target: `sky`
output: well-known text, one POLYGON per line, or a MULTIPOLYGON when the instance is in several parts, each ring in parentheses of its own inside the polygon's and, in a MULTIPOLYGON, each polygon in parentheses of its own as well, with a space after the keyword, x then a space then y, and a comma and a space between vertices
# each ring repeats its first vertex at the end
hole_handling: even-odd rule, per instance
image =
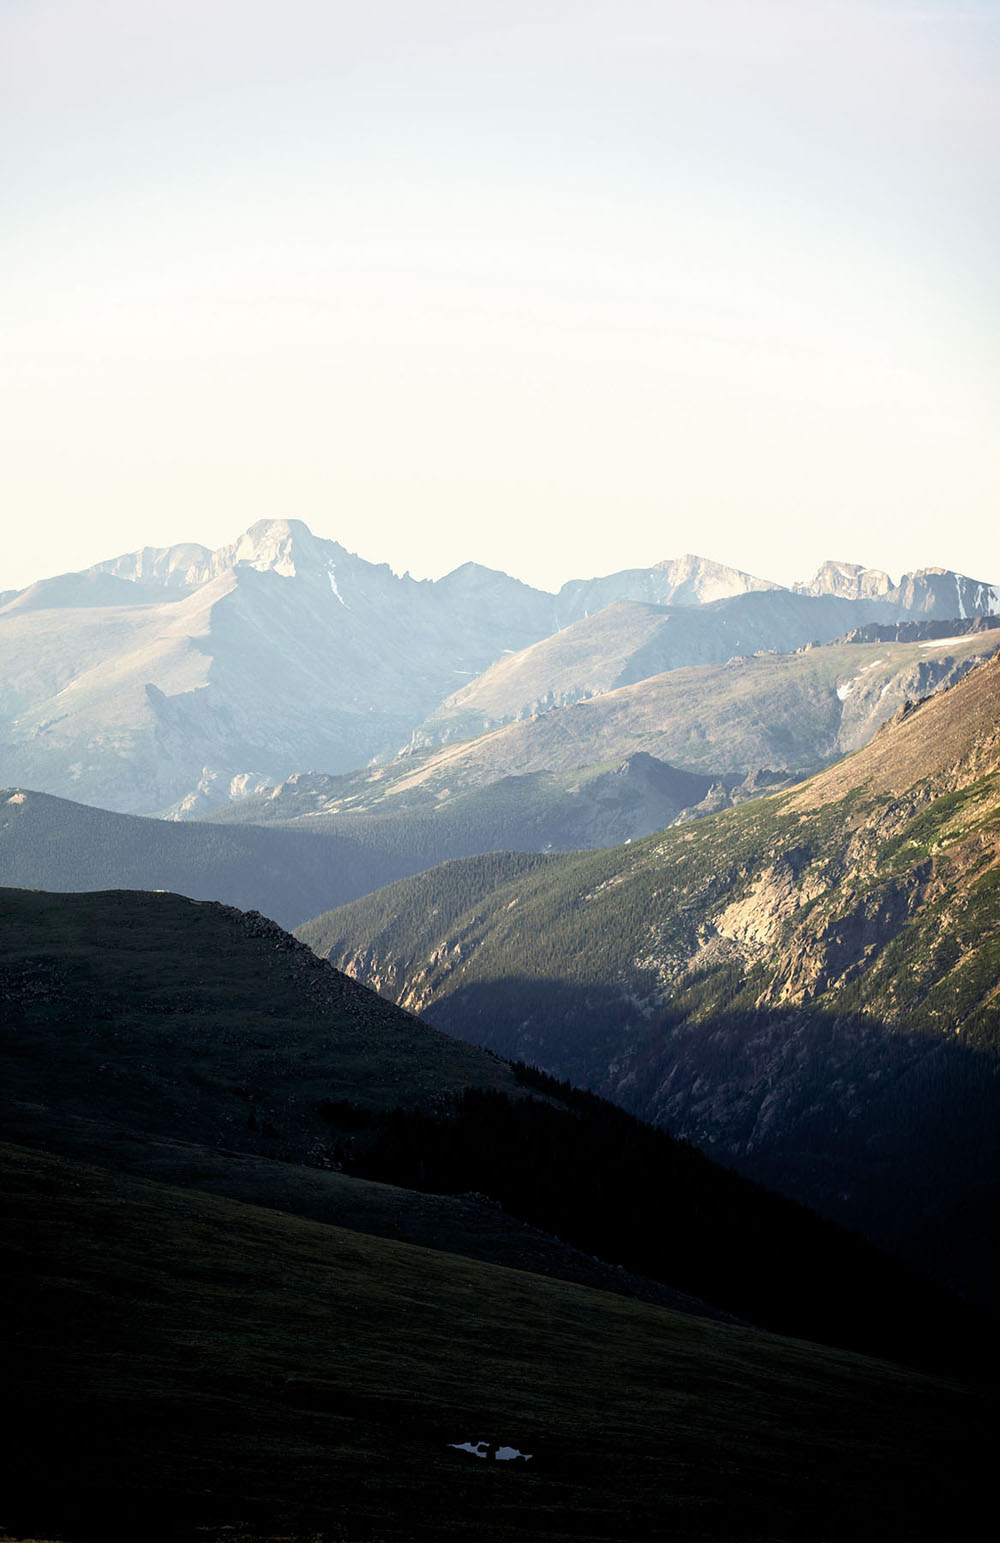
POLYGON ((349 0, 0 0, 0 591, 146 545, 227 543, 261 517, 297 518, 367 558, 428 578, 474 559, 544 587, 693 552, 784 582, 808 577, 826 557, 900 571, 934 563, 1000 582, 996 529, 1000 434, 1000 3, 972 0, 349 0))

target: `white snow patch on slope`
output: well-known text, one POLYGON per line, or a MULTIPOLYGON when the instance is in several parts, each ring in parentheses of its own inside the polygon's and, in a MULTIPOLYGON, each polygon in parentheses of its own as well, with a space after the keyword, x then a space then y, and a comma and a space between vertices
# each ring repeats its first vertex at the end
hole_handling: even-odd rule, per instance
POLYGON ((335 564, 330 563, 328 567, 327 574, 331 589, 334 595, 344 608, 350 609, 340 592, 336 581, 335 572, 335 564))
POLYGON ((886 661, 878 659, 863 667, 857 676, 853 677, 850 681, 837 686, 836 693, 840 701, 845 701, 860 682, 863 675, 869 672, 886 661))
MULTIPOLYGON (((477 1442, 448 1443, 452 1449, 465 1452, 478 1458, 485 1459, 491 1455, 491 1445, 488 1441, 481 1440, 477 1442)), ((532 1460, 533 1454, 527 1454, 514 1447, 505 1445, 496 1447, 492 1454, 495 1461, 512 1461, 520 1458, 526 1461, 532 1460)))
POLYGON ((960 577, 955 574, 956 587, 960 619, 967 619, 962 597, 962 586, 960 577))
POLYGON ((454 1449, 467 1452, 471 1455, 481 1458, 485 1458, 488 1450, 488 1443, 482 1440, 474 1444, 470 1442, 456 1443, 448 1444, 454 1449))
POLYGON ((975 641, 972 635, 968 634, 922 642, 918 645, 923 648, 935 648, 960 644, 975 641))

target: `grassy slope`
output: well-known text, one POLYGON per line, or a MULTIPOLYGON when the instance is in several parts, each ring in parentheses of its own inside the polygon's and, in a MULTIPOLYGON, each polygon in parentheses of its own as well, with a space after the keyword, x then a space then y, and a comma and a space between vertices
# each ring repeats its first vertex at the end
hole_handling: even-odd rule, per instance
POLYGON ((4 1323, 14 1340, 4 1366, 7 1400, 19 1416, 7 1441, 6 1523, 82 1540, 167 1539, 255 1537, 313 1540, 538 1539, 832 1540, 846 1536, 966 1536, 988 1473, 982 1449, 993 1411, 981 1395, 847 1354, 683 1317, 618 1298, 123 1177, 51 1157, 3 1148, 4 1323), (448 1445, 483 1438, 534 1453, 531 1464, 480 1463, 448 1445))
POLYGON ((259 829, 255 824, 163 821, 98 809, 42 793, 9 788, 0 791, 0 878, 5 885, 69 891, 121 888, 173 890, 190 896, 263 911, 284 926, 293 926, 327 906, 345 902, 432 862, 440 849, 420 831, 378 830, 342 822, 331 830, 259 829))
POLYGON ((404 1092, 410 1102, 426 1104, 471 1085, 516 1091, 510 1068, 487 1054, 438 1033, 320 963, 301 945, 261 917, 172 895, 121 892, 75 895, 1 891, 0 967, 5 975, 6 1098, 45 1096, 63 1115, 92 1115, 170 1137, 230 1144, 238 1137, 243 1150, 302 1157, 328 1130, 314 1108, 319 1100, 357 1100, 372 1109, 393 1107, 404 1092))
POLYGON ((314 1216, 463 1249, 497 1260, 550 1263, 559 1274, 588 1279, 576 1254, 530 1233, 532 1227, 625 1269, 776 1330, 940 1365, 965 1364, 964 1329, 952 1332, 946 1303, 876 1252, 598 1101, 574 1101, 565 1090, 527 1085, 506 1063, 426 1026, 320 962, 308 948, 259 918, 170 896, 120 893, 74 896, 4 892, 0 952, 4 1059, 3 1120, 15 1138, 238 1197, 252 1196, 314 1216), (457 1197, 455 1206, 433 1205, 324 1179, 328 1169, 342 1166, 352 1175, 457 1197), (509 1225, 491 1224, 478 1193, 500 1203, 509 1225))

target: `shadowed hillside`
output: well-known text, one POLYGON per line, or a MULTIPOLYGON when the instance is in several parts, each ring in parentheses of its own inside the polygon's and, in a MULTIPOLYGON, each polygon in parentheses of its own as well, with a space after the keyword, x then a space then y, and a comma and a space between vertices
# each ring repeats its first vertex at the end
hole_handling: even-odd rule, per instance
MULTIPOLYGON (((64 896, 5 891, 1 962, 7 1073, 2 1109, 5 1128, 18 1138, 155 1176, 179 1178, 239 1197, 247 1195, 247 1163, 267 1203, 300 1209, 335 1219, 337 1204, 353 1205, 352 1225, 364 1226, 365 1193, 333 1194, 291 1167, 500 1202, 506 1215, 603 1261, 772 1328, 883 1353, 941 1361, 963 1353, 938 1296, 865 1245, 713 1164, 693 1148, 642 1125, 613 1106, 545 1082, 425 1025, 319 960, 307 947, 259 916, 164 895, 107 894, 64 896), (944 1336, 928 1336, 927 1320, 939 1323, 944 1336)), ((433 1211, 421 1200, 416 1230, 396 1234, 432 1241, 433 1211)), ((438 1211, 450 1246, 461 1251, 458 1215, 438 1211)), ((384 1205, 376 1199, 374 1231, 393 1230, 384 1205)), ((533 1246, 514 1226, 505 1246, 533 1246)), ((475 1251, 487 1251, 480 1217, 475 1251)))
POLYGON ((687 1542, 858 1535, 936 1539, 967 1533, 984 1489, 993 1400, 951 1384, 855 1356, 678 1315, 617 1297, 134 1179, 51 1156, 2 1147, 0 1296, 13 1345, 5 1355, 5 1392, 19 1414, 7 1441, 6 1524, 19 1532, 83 1543, 195 1543, 341 1543, 478 1538, 615 1543, 667 1534, 687 1542), (483 1461, 457 1448, 482 1442, 529 1454, 530 1460, 483 1461))
POLYGON ((817 1204, 843 1192, 837 1215, 869 1218, 872 1199, 836 1179, 858 1170, 857 1132, 870 1132, 865 1160, 883 1184, 882 1219, 897 1211, 913 1255, 952 1271, 970 1289, 990 1292, 992 1276, 975 1265, 997 1245, 992 1202, 1000 1176, 992 1146, 980 1141, 996 1114, 1000 945, 997 870, 1000 805, 1000 663, 992 661, 884 729, 867 748, 799 788, 615 850, 552 859, 526 874, 505 873, 499 859, 480 877, 474 860, 405 882, 301 929, 312 945, 384 992, 464 1035, 594 1086, 667 1127, 727 1153, 817 1204), (929 1091, 910 1101, 896 1068, 911 1058, 906 1046, 937 1069, 962 1163, 940 1156, 941 1196, 899 1203, 939 1122, 929 1091), (957 1184, 968 1187, 964 1237, 943 1255, 936 1224, 957 1184), (994 1114, 967 1123, 962 1113, 970 1079, 994 1114), (812 1110, 813 1133, 805 1139, 802 1110, 812 1110), (885 1129, 871 1112, 895 1108, 885 1129))

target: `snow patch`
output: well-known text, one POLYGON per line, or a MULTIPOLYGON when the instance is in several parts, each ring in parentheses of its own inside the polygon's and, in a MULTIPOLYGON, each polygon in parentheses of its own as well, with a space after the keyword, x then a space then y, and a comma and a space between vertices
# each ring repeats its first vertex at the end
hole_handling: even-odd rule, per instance
POLYGON ((955 577, 959 614, 960 619, 967 619, 962 597, 962 585, 960 577, 956 574, 955 577))
POLYGON ((449 1444, 453 1449, 466 1452, 479 1458, 485 1458, 489 1449, 489 1444, 485 1441, 480 1441, 474 1444, 468 1441, 461 1443, 451 1443, 449 1444))
POLYGON ((874 669, 885 661, 878 659, 860 669, 859 674, 847 682, 837 686, 836 693, 839 700, 843 702, 849 697, 860 682, 863 675, 874 669))
POLYGON ((941 639, 937 639, 921 642, 918 646, 925 648, 934 648, 955 645, 968 642, 975 641, 974 637, 970 634, 965 634, 941 639))
POLYGON ((344 608, 350 609, 340 592, 336 581, 335 572, 335 565, 331 562, 328 567, 327 574, 331 589, 336 598, 344 608))
POLYGON ((519 1459, 530 1461, 533 1455, 524 1453, 515 1447, 503 1445, 494 1449, 488 1441, 481 1440, 476 1442, 448 1443, 452 1449, 465 1452, 478 1458, 485 1459, 491 1455, 495 1461, 513 1461, 519 1459))

